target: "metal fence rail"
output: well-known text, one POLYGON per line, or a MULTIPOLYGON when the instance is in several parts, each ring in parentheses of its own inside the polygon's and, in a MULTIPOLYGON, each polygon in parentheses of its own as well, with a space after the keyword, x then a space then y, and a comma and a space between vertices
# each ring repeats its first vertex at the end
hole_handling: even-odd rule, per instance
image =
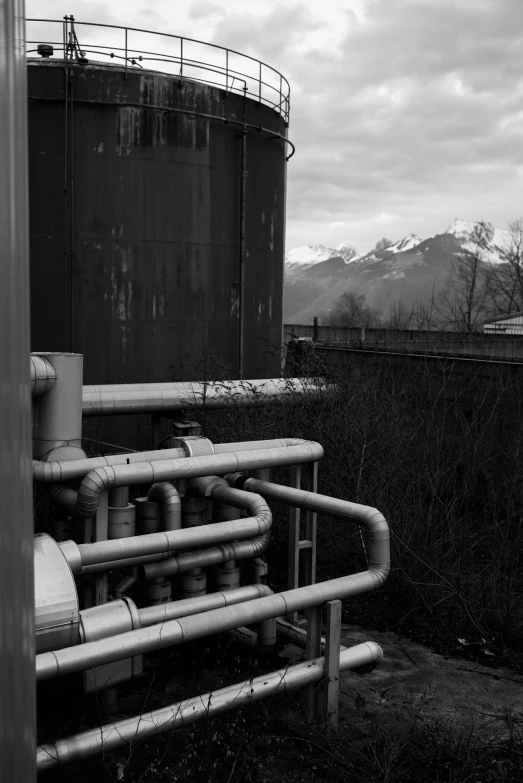
POLYGON ((76 21, 73 16, 66 16, 61 20, 27 18, 26 52, 29 57, 39 55, 38 47, 42 44, 51 45, 56 53, 69 60, 83 61, 94 56, 97 62, 120 62, 124 66, 126 78, 130 71, 144 68, 165 72, 218 87, 228 92, 243 94, 275 110, 288 124, 290 108, 290 86, 287 80, 280 72, 263 62, 231 49, 181 36, 135 28, 76 21), (167 51, 145 46, 147 37, 154 35, 155 44, 161 38, 166 40, 167 51))

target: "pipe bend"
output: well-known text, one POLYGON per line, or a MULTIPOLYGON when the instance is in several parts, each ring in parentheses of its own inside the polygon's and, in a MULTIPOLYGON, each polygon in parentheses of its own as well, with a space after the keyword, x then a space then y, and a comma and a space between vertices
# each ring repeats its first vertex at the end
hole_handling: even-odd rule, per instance
POLYGON ((33 353, 30 358, 30 377, 32 397, 37 397, 43 395, 54 386, 57 378, 56 369, 52 366, 50 362, 43 357, 33 353))
POLYGON ((147 496, 148 500, 160 503, 163 514, 163 530, 174 530, 181 529, 182 525, 181 512, 181 502, 178 490, 169 482, 160 482, 152 485, 147 496))

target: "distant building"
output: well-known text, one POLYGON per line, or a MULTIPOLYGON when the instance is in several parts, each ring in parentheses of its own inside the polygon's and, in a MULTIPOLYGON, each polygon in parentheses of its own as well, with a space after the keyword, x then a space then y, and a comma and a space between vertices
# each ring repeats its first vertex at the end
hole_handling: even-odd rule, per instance
POLYGON ((523 335, 523 311, 520 311, 491 318, 483 324, 483 332, 486 334, 523 335))

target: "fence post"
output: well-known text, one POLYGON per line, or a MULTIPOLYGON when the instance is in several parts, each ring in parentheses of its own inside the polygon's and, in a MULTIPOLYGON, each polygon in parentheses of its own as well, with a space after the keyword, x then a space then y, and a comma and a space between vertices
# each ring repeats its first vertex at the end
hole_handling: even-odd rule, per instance
POLYGON ((338 723, 339 679, 339 664, 340 648, 342 605, 340 600, 336 599, 326 602, 326 632, 325 655, 325 681, 323 699, 323 706, 324 716, 331 730, 337 731, 338 723))

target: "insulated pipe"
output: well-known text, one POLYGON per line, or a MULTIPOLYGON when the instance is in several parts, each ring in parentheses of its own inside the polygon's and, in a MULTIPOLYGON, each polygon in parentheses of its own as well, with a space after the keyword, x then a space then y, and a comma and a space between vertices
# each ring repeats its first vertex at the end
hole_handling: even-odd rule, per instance
POLYGON ((96 514, 102 493, 107 489, 127 485, 150 484, 162 481, 171 481, 211 475, 223 475, 237 471, 248 470, 318 461, 323 455, 323 448, 315 442, 305 441, 302 445, 220 454, 179 459, 167 459, 155 461, 144 461, 136 464, 116 465, 95 469, 84 478, 78 492, 75 515, 83 519, 88 519, 96 514))
POLYGON ((273 594, 272 590, 264 585, 251 585, 224 592, 216 592, 193 598, 184 599, 149 607, 138 609, 141 627, 159 624, 169 620, 175 619, 222 607, 229 606, 273 594))
MULTIPOLYGON (((33 477, 35 481, 51 483, 65 482, 84 477, 91 471, 101 467, 159 461, 182 458, 187 456, 183 448, 153 450, 152 451, 110 455, 103 457, 90 458, 67 461, 40 462, 33 459, 33 477)), ((296 438, 283 438, 270 440, 213 444, 214 454, 220 454, 257 449, 285 448, 313 443, 307 440, 296 438)), ((324 453, 319 444, 313 444, 321 450, 315 459, 320 460, 324 453)))
POLYGON ((51 461, 58 459, 73 460, 86 456, 81 449, 82 419, 83 354, 46 352, 37 354, 44 359, 55 369, 57 380, 42 397, 37 397, 35 423, 33 434, 33 456, 37 459, 43 459, 51 461))
MULTIPOLYGON (((92 729, 51 743, 37 747, 37 766, 39 771, 50 769, 59 764, 89 757, 147 738, 191 724, 203 718, 208 718, 259 700, 319 681, 325 676, 325 657, 320 657, 269 673, 256 678, 193 698, 147 713, 92 729)), ((339 652, 340 671, 357 668, 381 661, 384 653, 375 642, 365 642, 339 652)))
POLYGON ((46 359, 36 354, 32 354, 30 358, 30 369, 31 391, 32 397, 37 397, 46 393, 54 384, 56 380, 56 370, 46 359))
MULTIPOLYGON (((248 518, 178 530, 167 531, 125 538, 77 545, 69 541, 75 552, 73 573, 77 573, 79 568, 97 563, 114 561, 146 555, 153 555, 183 549, 206 546, 238 539, 254 538, 267 532, 272 524, 272 515, 267 505, 261 498, 254 496, 251 506, 254 513, 252 517, 248 518)), ((252 493, 243 493, 244 495, 252 497, 252 493)), ((202 458, 192 458, 197 460, 202 458)))
POLYGON ((140 578, 146 582, 160 577, 171 576, 182 573, 186 573, 194 568, 206 568, 210 566, 221 565, 232 560, 240 560, 251 559, 258 556, 266 550, 269 542, 269 533, 245 541, 236 541, 231 544, 223 544, 219 546, 201 550, 181 553, 159 562, 151 562, 140 567, 140 578))
POLYGON ((370 568, 378 567, 382 563, 389 560, 389 529, 386 521, 382 514, 375 508, 303 490, 240 476, 232 476, 228 478, 233 485, 237 484, 268 499, 279 501, 291 506, 333 516, 362 525, 367 528, 370 540, 368 551, 368 562, 370 568))
POLYGON ((148 493, 147 499, 160 504, 162 512, 162 529, 166 531, 169 530, 178 530, 182 528, 181 515, 181 501, 179 493, 173 485, 169 482, 154 483, 148 493))
POLYGON ((375 590, 386 580, 389 570, 388 541, 382 540, 382 549, 385 560, 375 564, 366 571, 280 593, 233 606, 226 607, 132 631, 95 642, 43 654, 36 656, 36 667, 37 681, 51 679, 135 655, 176 645, 272 618, 282 617, 311 607, 320 606, 327 601, 335 599, 344 599, 375 590))
POLYGON ((96 391, 84 391, 82 395, 82 406, 83 416, 95 416, 172 411, 190 409, 213 409, 234 406, 246 406, 265 405, 269 401, 292 400, 294 396, 315 392, 319 388, 311 381, 299 379, 267 379, 262 382, 244 381, 225 381, 206 383, 189 383, 173 388, 172 383, 166 388, 151 390, 146 383, 141 390, 131 391, 128 386, 118 390, 106 391, 103 386, 96 391))

